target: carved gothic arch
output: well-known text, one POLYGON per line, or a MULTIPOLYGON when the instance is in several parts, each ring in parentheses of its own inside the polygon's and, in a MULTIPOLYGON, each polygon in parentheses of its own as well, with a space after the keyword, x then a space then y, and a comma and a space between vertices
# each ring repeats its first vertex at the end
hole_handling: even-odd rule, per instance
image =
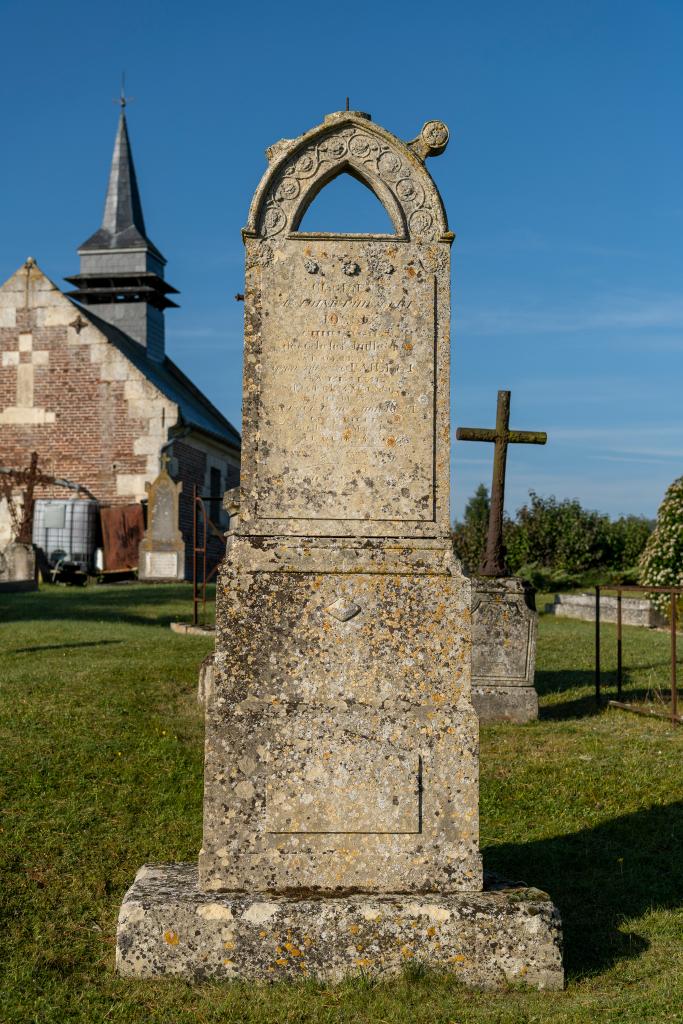
POLYGON ((414 241, 451 240, 444 209, 438 190, 424 164, 424 157, 442 152, 448 140, 448 130, 441 121, 427 122, 418 138, 407 144, 356 111, 329 115, 323 123, 295 140, 282 140, 268 151, 269 165, 253 197, 245 230, 247 236, 273 239, 284 238, 296 231, 307 209, 321 190, 339 174, 349 173, 370 188, 386 209, 395 229, 397 238, 414 241))
POLYGON ((302 221, 307 211, 315 199, 326 186, 343 174, 348 174, 370 190, 383 206, 393 225, 396 236, 403 238, 409 237, 403 210, 395 196, 378 175, 371 172, 365 168, 357 161, 348 156, 338 164, 333 165, 323 174, 314 177, 299 197, 299 202, 292 217, 290 231, 298 232, 302 221))

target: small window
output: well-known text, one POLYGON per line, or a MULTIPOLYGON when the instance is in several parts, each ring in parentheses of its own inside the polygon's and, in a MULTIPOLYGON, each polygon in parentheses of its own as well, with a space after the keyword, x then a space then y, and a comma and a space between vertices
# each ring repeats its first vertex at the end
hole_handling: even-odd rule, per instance
POLYGON ((221 475, 220 469, 211 466, 210 473, 210 490, 209 517, 214 524, 219 524, 221 516, 221 502, 222 498, 221 475))

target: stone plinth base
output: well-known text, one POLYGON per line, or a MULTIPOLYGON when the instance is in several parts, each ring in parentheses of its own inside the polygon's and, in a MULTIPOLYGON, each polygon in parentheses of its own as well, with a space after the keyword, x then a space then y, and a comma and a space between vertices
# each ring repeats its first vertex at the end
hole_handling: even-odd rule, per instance
POLYGON ((493 686, 473 685, 472 692, 472 702, 481 723, 511 722, 519 724, 524 723, 538 719, 538 696, 534 686, 493 686))
POLYGON ((184 635, 209 636, 215 635, 215 626, 196 625, 182 622, 171 622, 170 627, 173 632, 184 635))
POLYGON ((546 894, 534 889, 505 889, 447 895, 352 896, 303 900, 236 893, 206 893, 197 888, 197 868, 193 863, 143 866, 123 900, 117 928, 117 972, 126 977, 176 976, 195 981, 207 978, 264 981, 310 977, 333 983, 355 973, 397 974, 411 962, 454 974, 465 985, 492 989, 519 982, 540 989, 560 990, 564 984, 559 913, 546 894))

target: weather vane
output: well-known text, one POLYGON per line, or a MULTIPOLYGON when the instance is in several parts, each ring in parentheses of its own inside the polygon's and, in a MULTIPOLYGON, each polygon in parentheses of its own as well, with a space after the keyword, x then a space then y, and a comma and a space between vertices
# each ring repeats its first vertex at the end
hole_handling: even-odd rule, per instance
POLYGON ((121 85, 120 96, 113 101, 119 104, 123 111, 127 105, 134 100, 134 97, 127 97, 125 90, 125 72, 122 72, 121 81, 121 85))

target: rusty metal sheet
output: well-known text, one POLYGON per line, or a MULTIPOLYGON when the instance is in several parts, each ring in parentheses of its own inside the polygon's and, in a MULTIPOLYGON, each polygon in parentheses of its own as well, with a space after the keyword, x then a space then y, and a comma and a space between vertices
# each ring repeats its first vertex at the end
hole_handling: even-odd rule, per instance
POLYGON ((137 503, 123 506, 104 506, 100 508, 100 513, 103 542, 104 572, 136 570, 138 564, 138 548, 144 534, 144 516, 141 504, 137 503))

